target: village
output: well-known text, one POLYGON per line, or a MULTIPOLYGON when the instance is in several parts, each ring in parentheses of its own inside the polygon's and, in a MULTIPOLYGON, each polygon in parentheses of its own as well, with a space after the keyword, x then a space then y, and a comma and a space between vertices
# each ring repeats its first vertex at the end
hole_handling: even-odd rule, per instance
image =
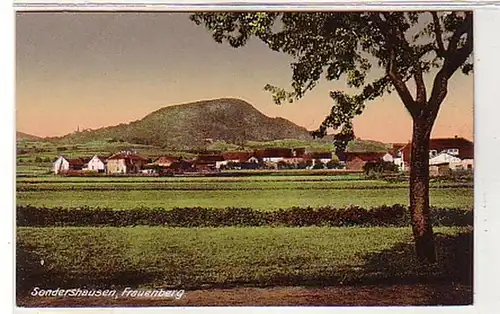
MULTIPOLYGON (((404 172, 409 171, 411 143, 404 144, 393 144, 393 148, 385 152, 346 152, 338 154, 329 151, 319 152, 312 152, 304 148, 265 148, 252 151, 235 151, 216 154, 212 153, 203 153, 191 158, 185 158, 167 155, 151 159, 140 155, 135 150, 124 150, 108 156, 69 157, 61 155, 53 163, 52 172, 57 175, 76 175, 91 174, 114 175, 135 175, 156 176, 193 173, 214 173, 226 170, 246 170, 269 169, 277 170, 292 169, 342 169, 357 172, 361 172, 367 169, 366 164, 391 164, 396 171, 404 172)), ((473 142, 460 137, 449 138, 431 139, 430 144, 429 163, 431 176, 436 176, 453 170, 466 169, 472 170, 474 157, 473 142)))

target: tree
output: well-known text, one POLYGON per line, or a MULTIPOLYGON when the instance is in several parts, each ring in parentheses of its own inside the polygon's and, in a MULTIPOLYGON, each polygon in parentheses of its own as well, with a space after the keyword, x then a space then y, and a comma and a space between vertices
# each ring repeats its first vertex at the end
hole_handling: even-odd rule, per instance
POLYGON ((471 55, 473 50, 472 12, 253 12, 238 12, 216 13, 207 12, 190 15, 191 20, 209 29, 215 41, 221 43, 225 42, 236 48, 245 45, 251 37, 258 38, 272 50, 293 56, 291 91, 267 84, 264 88, 272 93, 276 104, 298 100, 315 87, 322 78, 330 81, 345 78, 348 86, 358 90, 358 94, 350 95, 342 91, 330 91, 333 102, 331 112, 312 135, 322 137, 330 127, 336 130, 334 145, 342 151, 353 137, 352 119, 362 113, 366 103, 395 90, 412 118, 413 126, 410 171, 410 208, 412 219, 412 228, 417 256, 421 261, 434 262, 436 258, 429 208, 429 145, 430 135, 440 107, 448 92, 448 81, 460 68, 465 75, 472 71, 471 55), (429 95, 424 79, 425 75, 435 75, 429 95), (409 82, 415 86, 414 93, 410 91, 409 82), (369 74, 378 77, 369 81, 369 74))

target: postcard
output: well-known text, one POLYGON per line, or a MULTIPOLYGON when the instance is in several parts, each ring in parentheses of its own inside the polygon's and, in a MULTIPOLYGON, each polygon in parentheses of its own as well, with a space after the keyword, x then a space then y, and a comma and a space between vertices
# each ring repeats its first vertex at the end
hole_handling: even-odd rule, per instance
POLYGON ((473 13, 469 11, 283 11, 162 12, 158 11, 17 11, 16 24, 16 305, 24 308, 73 307, 282 306, 357 306, 470 305, 473 299, 474 170, 473 13))

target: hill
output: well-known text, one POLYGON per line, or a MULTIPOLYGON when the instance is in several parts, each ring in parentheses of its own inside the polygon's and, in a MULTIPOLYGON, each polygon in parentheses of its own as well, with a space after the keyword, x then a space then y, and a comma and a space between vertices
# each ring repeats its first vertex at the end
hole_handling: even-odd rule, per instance
POLYGON ((387 144, 377 141, 372 140, 368 140, 358 139, 358 138, 348 143, 347 150, 349 152, 386 152, 392 149, 392 145, 391 144, 387 144))
POLYGON ((242 144, 248 141, 262 142, 288 139, 307 140, 311 139, 308 130, 282 118, 273 118, 266 116, 257 110, 251 105, 243 100, 227 98, 201 101, 185 104, 165 107, 149 114, 142 119, 130 123, 93 130, 72 133, 62 137, 52 139, 67 143, 82 143, 99 140, 121 141, 138 144, 151 145, 173 150, 203 149, 212 143, 219 141, 234 144, 242 144))
POLYGON ((31 141, 37 141, 42 139, 42 138, 37 136, 22 132, 18 131, 16 133, 16 141, 26 140, 31 141))

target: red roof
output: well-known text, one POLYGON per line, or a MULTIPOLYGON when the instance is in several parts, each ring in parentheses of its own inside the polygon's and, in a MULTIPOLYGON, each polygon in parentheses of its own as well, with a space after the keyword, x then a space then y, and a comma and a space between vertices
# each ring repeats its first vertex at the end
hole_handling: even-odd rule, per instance
POLYGON ((180 159, 179 157, 169 156, 161 156, 152 163, 155 164, 160 164, 171 163, 179 161, 180 159))
MULTIPOLYGON (((457 157, 464 159, 474 159, 474 143, 464 138, 458 137, 453 138, 441 138, 431 139, 429 143, 429 150, 435 150, 439 153, 446 150, 451 149, 458 149, 458 153, 457 157)), ((403 158, 405 162, 410 162, 411 148, 411 142, 402 149, 403 153, 403 158)))
POLYGON ((195 160, 196 163, 210 163, 219 161, 223 161, 224 159, 222 155, 199 155, 195 160))
POLYGON ((294 148, 293 151, 294 156, 297 157, 304 157, 306 153, 306 148, 294 148))
POLYGON ((332 157, 332 153, 330 152, 311 152, 313 153, 309 153, 308 156, 313 159, 331 159, 332 157))
POLYGON ((237 160, 242 162, 246 161, 252 157, 253 156, 253 152, 241 151, 239 152, 231 152, 223 153, 222 156, 224 160, 237 160))
POLYGON ((399 152, 409 143, 394 143, 392 149, 388 152, 393 156, 397 156, 398 152, 399 152))
POLYGON ((81 158, 70 158, 72 159, 67 159, 67 160, 69 164, 69 165, 76 166, 83 166, 85 164, 85 160, 84 160, 81 158))
POLYGON ((104 163, 106 163, 107 159, 111 156, 96 155, 98 156, 96 157, 104 163))
POLYGON ((291 149, 285 148, 267 148, 263 149, 260 149, 255 151, 255 156, 259 158, 273 158, 282 157, 284 158, 289 157, 287 158, 293 157, 293 153, 291 149))

